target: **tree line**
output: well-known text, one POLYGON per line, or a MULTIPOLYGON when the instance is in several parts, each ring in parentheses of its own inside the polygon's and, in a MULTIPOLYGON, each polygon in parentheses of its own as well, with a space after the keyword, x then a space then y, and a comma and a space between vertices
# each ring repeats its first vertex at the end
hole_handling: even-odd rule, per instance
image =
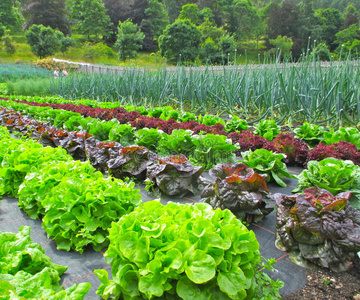
POLYGON ((324 60, 335 58, 343 51, 360 52, 360 2, 345 0, 285 0, 281 1, 255 0, 197 0, 190 1, 177 0, 0 0, 0 32, 6 52, 14 51, 10 35, 24 32, 33 52, 41 58, 51 55, 60 50, 64 51, 73 44, 72 33, 83 34, 88 42, 107 45, 117 50, 120 60, 136 57, 138 51, 158 52, 172 62, 192 62, 197 58, 206 63, 220 64, 225 62, 248 42, 252 40, 258 49, 261 41, 265 41, 265 47, 269 54, 297 59, 305 53, 315 55, 324 60))

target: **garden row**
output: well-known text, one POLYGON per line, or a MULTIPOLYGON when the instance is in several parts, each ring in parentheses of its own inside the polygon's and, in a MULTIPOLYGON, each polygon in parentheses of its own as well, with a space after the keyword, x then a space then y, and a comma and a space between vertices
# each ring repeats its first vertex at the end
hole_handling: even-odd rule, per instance
MULTIPOLYGON (((280 128, 273 120, 263 120, 254 126, 254 131, 246 130, 248 127, 245 121, 240 119, 233 119, 224 125, 230 133, 223 130, 224 126, 219 123, 209 126, 194 121, 177 123, 172 118, 165 121, 159 118, 140 116, 137 111, 127 112, 122 108, 106 109, 95 108, 82 105, 64 104, 55 104, 31 102, 31 105, 51 106, 55 108, 67 109, 73 111, 67 113, 57 109, 53 110, 44 108, 32 109, 20 104, 8 101, 7 107, 25 112, 41 120, 49 121, 59 128, 64 127, 70 130, 86 129, 98 139, 104 141, 110 140, 119 142, 124 146, 136 144, 146 147, 150 150, 160 151, 159 155, 173 155, 180 152, 187 156, 196 165, 201 165, 207 170, 217 164, 231 159, 229 152, 233 151, 239 156, 243 152, 250 150, 254 151, 261 148, 285 154, 284 162, 288 165, 306 166, 307 162, 311 160, 321 160, 327 157, 334 157, 340 159, 352 160, 356 164, 360 164, 360 154, 358 150, 360 146, 360 134, 357 128, 341 128, 336 131, 332 130, 326 131, 324 127, 307 123, 294 130, 295 134, 291 133, 280 133, 280 128), (237 149, 230 147, 228 139, 237 149), (213 135, 222 135, 227 137, 217 137, 213 135), (212 149, 216 143, 218 149, 212 149), (221 153, 221 155, 215 155, 214 152, 221 153), (124 112, 118 114, 119 109, 124 112), (135 133, 135 129, 145 129, 139 130, 135 133), (81 115, 87 117, 82 119, 81 115), (105 121, 97 120, 99 118, 105 121)), ((158 108, 157 111, 163 115, 166 110, 158 108)), ((214 123, 215 118, 221 119, 214 115, 211 119, 214 123)))
POLYGON ((236 114, 248 119, 255 115, 261 118, 272 117, 281 120, 338 125, 347 124, 357 125, 359 118, 360 92, 358 88, 360 84, 360 69, 357 62, 347 61, 336 63, 332 62, 325 67, 316 61, 304 61, 297 64, 248 65, 231 68, 175 68, 171 70, 163 69, 159 71, 128 69, 119 76, 115 76, 107 74, 77 75, 71 76, 66 80, 52 81, 48 89, 51 95, 59 95, 68 99, 75 99, 84 98, 98 100, 147 105, 152 107, 170 105, 175 105, 182 110, 208 112, 221 110, 236 114))
MULTIPOLYGON (((270 201, 273 205, 275 198, 280 208, 285 205, 282 210, 284 214, 288 214, 283 219, 288 221, 285 223, 280 221, 278 226, 279 230, 278 237, 278 245, 290 251, 299 253, 299 248, 302 258, 331 268, 335 270, 343 270, 351 266, 351 260, 359 249, 359 216, 357 211, 347 204, 350 193, 341 194, 334 198, 323 190, 314 189, 306 191, 305 203, 310 204, 303 206, 313 210, 311 216, 316 220, 310 220, 311 224, 316 223, 320 232, 316 233, 315 229, 307 230, 307 215, 301 216, 302 210, 299 214, 295 208, 291 209, 288 207, 292 202, 292 206, 303 198, 301 195, 294 198, 285 198, 288 196, 278 196, 273 198, 263 193, 270 201), (319 255, 313 255, 314 246, 318 250, 319 247, 326 250, 326 252, 318 251, 319 255), (314 238, 309 238, 309 234, 314 234, 315 231, 317 237, 315 245, 311 243, 314 242, 314 238), (343 223, 352 225, 343 230, 342 225, 343 223), (333 217, 336 217, 337 225, 333 225, 333 217), (293 234, 296 233, 296 242, 293 241, 293 234), (306 241, 311 240, 310 246, 306 241), (289 234, 289 227, 293 230, 289 234), (327 259, 323 259, 325 252, 327 259), (304 254, 300 249, 305 249, 304 254), (332 222, 330 226, 327 222, 332 222), (290 239, 291 243, 287 243, 290 239), (321 238, 318 238, 319 233, 321 238), (299 217, 301 221, 299 224, 299 217)), ((211 173, 217 176, 215 183, 210 183, 205 190, 204 196, 209 198, 209 202, 213 205, 222 205, 216 202, 225 197, 221 194, 217 191, 223 191, 229 194, 235 191, 241 192, 237 195, 239 198, 235 203, 245 199, 247 194, 259 195, 259 190, 266 190, 262 176, 257 176, 250 170, 243 165, 233 165, 221 165, 211 170, 211 173)), ((343 163, 341 172, 346 175, 348 180, 337 174, 333 177, 339 179, 355 184, 353 186, 359 186, 359 168, 351 163, 339 161, 339 164, 343 163)), ((12 130, 17 129, 28 130, 28 134, 40 134, 45 131, 30 126, 22 120, 17 123, 8 118, 3 120, 12 130)), ((332 159, 320 162, 330 171, 329 176, 334 175, 334 165, 336 165, 338 160, 332 159)), ((100 275, 102 281, 105 285, 103 287, 105 292, 107 286, 111 286, 115 289, 113 282, 100 275)), ((116 285, 116 293, 120 293, 128 287, 121 287, 116 285)), ((84 140, 87 134, 75 133, 84 140)), ((140 254, 136 253, 127 258, 132 260, 140 254)), ((317 181, 322 179, 316 174, 312 174, 317 181)), ((151 231, 154 229, 147 222, 147 227, 151 231)), ((132 247, 142 249, 144 244, 132 247)), ((132 266, 130 272, 134 277, 134 269, 132 266)), ((193 290, 198 287, 189 283, 193 290)), ((148 272, 154 275, 155 269, 148 272)), ((336 180, 331 181, 338 187, 336 180)), ((299 203, 293 207, 301 207, 299 203)), ((309 174, 310 169, 303 174, 309 174)), ((97 273, 103 275, 103 270, 97 273)), ((181 284, 176 279, 176 285, 181 284)), ((138 241, 138 234, 134 240, 138 241)), ((161 294, 165 290, 158 290, 161 294)), ((344 188, 349 188, 349 186, 341 186, 344 188)), ((312 186, 312 181, 307 182, 312 186)), ((54 133, 60 131, 54 129, 54 133)), ((128 229, 123 232, 126 235, 128 229)), ((156 271, 161 273, 160 268, 156 271)), ((128 241, 134 245, 135 242, 128 241)), ((189 277, 188 273, 185 270, 186 275, 189 277)), ((312 176, 304 176, 309 178, 312 176)), ((156 228, 161 228, 160 225, 156 228)))
MULTIPOLYGON (((262 291, 267 289, 262 272, 256 270, 260 260, 259 245, 253 232, 249 231, 229 210, 213 210, 210 205, 204 204, 191 205, 170 203, 164 206, 157 201, 142 203, 133 183, 125 183, 115 178, 105 178, 87 162, 74 161, 60 148, 44 147, 30 140, 23 141, 1 134, 0 165, 1 193, 19 195, 19 205, 29 216, 41 218, 43 228, 56 242, 59 249, 68 250, 72 249, 81 252, 90 244, 97 251, 108 245, 105 258, 112 268, 112 280, 108 279, 106 270, 94 270, 102 283, 96 292, 106 299, 111 295, 118 297, 140 297, 144 299, 163 297, 170 299, 193 299, 204 298, 215 295, 222 299, 261 299, 262 291)), ((22 283, 22 290, 9 276, 4 279, 10 283, 4 287, 6 293, 18 293, 30 289, 26 282, 22 283)), ((18 249, 29 254, 29 259, 20 262, 25 271, 14 270, 14 273, 25 272, 27 265, 33 264, 36 259, 30 249, 18 249)), ((49 284, 49 289, 45 291, 32 290, 38 299, 55 294, 56 284, 49 284)), ((79 293, 71 299, 81 299, 90 286, 82 286, 83 295, 79 293)), ((38 270, 42 271, 44 264, 38 264, 38 270)), ((37 279, 44 281, 43 276, 37 279)))
MULTIPOLYGON (((118 143, 107 143, 95 142, 87 134, 69 133, 53 129, 43 130, 37 130, 30 126, 22 119, 16 122, 12 119, 5 117, 4 121, 10 128, 15 129, 18 123, 18 130, 27 130, 41 142, 55 146, 61 144, 67 149, 70 144, 69 153, 74 153, 73 147, 81 152, 86 154, 93 165, 104 172, 108 166, 109 173, 118 177, 131 176, 143 179, 145 175, 152 188, 156 188, 167 195, 184 195, 189 192, 196 193, 198 182, 202 183, 205 187, 202 193, 202 201, 210 203, 214 208, 229 208, 235 215, 244 220, 259 220, 273 209, 274 204, 268 201, 271 197, 264 193, 266 184, 257 177, 250 176, 247 171, 249 166, 257 172, 285 185, 281 180, 281 176, 291 177, 282 161, 284 155, 271 153, 265 149, 259 149, 252 153, 244 153, 244 165, 221 165, 224 171, 216 171, 217 166, 209 171, 216 179, 216 183, 208 182, 200 177, 202 170, 191 165, 184 156, 178 155, 162 158, 142 147, 131 146, 122 148, 118 143), (228 183, 237 183, 234 193, 228 183), (221 180, 226 181, 225 188, 221 188, 221 180), (69 143, 68 136, 76 137, 69 140, 79 139, 69 143), (67 142, 58 142, 64 137, 67 142), (135 171, 131 174, 128 165, 135 171), (141 169, 143 173, 135 173, 141 169), (112 166, 119 168, 111 170, 112 166), (115 161, 121 162, 116 165, 115 161), (51 139, 51 143, 46 142, 51 139)), ((354 206, 359 208, 360 167, 350 162, 331 158, 319 161, 309 161, 308 170, 304 170, 299 176, 297 191, 302 191, 308 187, 317 186, 328 190, 335 194, 345 191, 352 191, 353 195, 350 202, 354 206)))

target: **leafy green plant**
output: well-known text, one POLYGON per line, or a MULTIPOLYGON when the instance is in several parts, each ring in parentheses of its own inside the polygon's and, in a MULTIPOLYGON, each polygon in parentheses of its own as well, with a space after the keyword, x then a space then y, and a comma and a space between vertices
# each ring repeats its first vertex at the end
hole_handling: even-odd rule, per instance
POLYGON ((164 133, 159 141, 158 149, 157 153, 161 156, 166 156, 175 155, 180 153, 186 155, 184 156, 189 156, 193 152, 195 147, 192 136, 193 132, 190 130, 178 129, 174 129, 170 135, 164 133))
POLYGON ((297 188, 292 191, 297 192, 313 186, 325 189, 335 195, 342 192, 349 191, 353 192, 353 196, 350 202, 356 208, 360 209, 360 167, 356 165, 351 161, 347 160, 342 160, 331 157, 318 161, 309 161, 307 165, 307 170, 304 170, 297 176, 298 180, 297 188))
POLYGON ((45 209, 45 213, 42 225, 48 236, 53 238, 56 242, 58 249, 68 251, 72 249, 81 253, 83 252, 86 246, 91 245, 95 251, 99 251, 108 245, 108 228, 110 228, 111 222, 117 221, 120 217, 131 212, 137 206, 142 204, 139 190, 134 189, 135 183, 125 183, 120 180, 112 178, 88 178, 84 176, 80 177, 66 178, 53 188, 50 193, 44 195, 41 204, 45 209))
POLYGON ((275 202, 266 185, 266 179, 267 175, 260 175, 255 173, 253 169, 249 168, 243 163, 227 163, 217 165, 209 171, 210 175, 215 178, 215 182, 209 181, 203 181, 205 187, 201 194, 201 201, 210 204, 213 208, 228 209, 238 218, 248 223, 260 221, 263 217, 272 212, 275 206, 275 202))
POLYGON ((356 128, 350 127, 344 128, 346 127, 343 127, 336 131, 332 128, 331 127, 330 131, 324 132, 324 138, 323 143, 327 145, 332 145, 330 144, 338 143, 341 141, 345 141, 353 144, 358 148, 356 149, 360 150, 360 133, 358 129, 356 128))
POLYGON ((67 267, 52 263, 50 258, 46 255, 41 245, 33 242, 30 236, 30 227, 25 226, 21 226, 17 233, 4 232, 0 232, 0 291, 2 299, 25 299, 54 300, 58 299, 71 300, 82 300, 91 287, 91 283, 85 283, 75 284, 65 290, 59 283, 60 277, 67 269, 67 267))
POLYGON ((346 271, 351 267, 353 258, 360 249, 360 212, 347 203, 352 192, 344 192, 340 193, 335 196, 327 190, 317 187, 312 187, 304 190, 304 193, 291 196, 280 194, 275 194, 276 203, 278 207, 276 215, 276 246, 282 250, 289 251, 295 262, 304 265, 310 263, 329 268, 334 271, 346 271))
POLYGON ((279 290, 284 286, 284 282, 278 279, 276 281, 271 278, 266 272, 263 272, 263 270, 275 271, 274 265, 276 264, 276 260, 272 258, 270 259, 266 259, 262 257, 262 260, 258 270, 255 275, 256 281, 257 282, 256 291, 257 299, 282 299, 279 290))
POLYGON ((269 141, 272 141, 280 132, 280 126, 274 121, 276 120, 268 119, 266 120, 261 120, 258 124, 254 125, 254 134, 262 136, 269 141))
POLYGON ((260 174, 268 174, 267 181, 274 180, 277 184, 283 187, 286 187, 286 183, 282 180, 284 176, 290 178, 296 178, 289 173, 286 166, 282 160, 286 157, 284 154, 278 153, 264 149, 258 149, 254 151, 250 150, 241 153, 242 158, 243 158, 242 162, 248 167, 253 169, 260 174))
POLYGON ((220 117, 216 115, 209 115, 207 114, 203 116, 201 115, 198 116, 198 121, 201 125, 202 124, 209 126, 212 126, 218 123, 221 124, 225 125, 225 121, 220 117))
POLYGON ((240 132, 248 129, 248 124, 246 120, 242 119, 235 115, 233 115, 230 120, 227 121, 224 128, 226 132, 240 132))
POLYGON ((203 203, 194 205, 169 203, 165 206, 157 201, 149 201, 131 213, 121 218, 118 223, 113 223, 109 233, 110 245, 104 255, 106 260, 112 267, 112 279, 108 279, 108 274, 106 270, 94 270, 101 282, 97 293, 107 300, 111 295, 115 299, 136 297, 150 299, 157 297, 188 299, 239 299, 250 298, 254 295, 256 284, 254 277, 256 266, 260 261, 259 245, 253 232, 248 230, 229 210, 212 210, 210 205, 203 203))
POLYGON ((133 177, 139 180, 145 179, 147 167, 152 164, 156 161, 157 155, 144 147, 136 146, 130 146, 122 148, 120 154, 115 157, 110 159, 107 163, 109 169, 109 173, 116 178, 133 177))
POLYGON ((152 164, 147 167, 146 180, 153 184, 151 187, 150 191, 159 191, 165 195, 182 197, 189 193, 196 194, 198 190, 198 179, 203 171, 203 167, 195 167, 183 154, 164 157, 158 159, 152 164))
POLYGON ((136 139, 136 144, 140 146, 143 146, 152 151, 156 150, 158 147, 159 142, 163 133, 162 131, 154 128, 149 129, 147 128, 143 128, 145 129, 141 129, 136 132, 136 136, 137 140, 136 139))
POLYGON ((89 179, 95 180, 103 176, 100 172, 96 172, 93 166, 88 161, 84 162, 76 161, 55 161, 48 165, 27 174, 23 182, 19 187, 18 196, 19 194, 19 207, 26 212, 29 217, 35 219, 42 218, 45 214, 45 208, 42 204, 42 201, 47 197, 52 194, 52 189, 63 181, 70 180, 74 178, 89 179))
POLYGON ((194 135, 192 140, 195 146, 194 153, 189 156, 189 160, 195 165, 199 165, 204 167, 204 170, 209 170, 214 166, 220 163, 235 162, 235 155, 233 151, 238 149, 237 145, 232 145, 231 141, 225 137, 227 136, 210 134, 204 135, 194 135))
POLYGON ((19 142, 14 139, 9 139, 1 142, 0 147, 1 164, 0 169, 0 195, 7 194, 11 196, 17 196, 19 187, 28 173, 36 170, 47 164, 51 163, 54 161, 58 162, 63 161, 70 161, 72 158, 68 155, 64 149, 58 148, 43 147, 43 146, 33 141, 19 142))
POLYGON ((109 133, 109 140, 119 142, 122 146, 126 147, 135 144, 135 128, 128 124, 120 124, 112 127, 109 133))
POLYGON ((326 131, 324 127, 319 125, 308 123, 310 122, 304 122, 304 124, 294 129, 295 136, 307 142, 310 146, 314 147, 315 146, 324 140, 324 135, 326 131))

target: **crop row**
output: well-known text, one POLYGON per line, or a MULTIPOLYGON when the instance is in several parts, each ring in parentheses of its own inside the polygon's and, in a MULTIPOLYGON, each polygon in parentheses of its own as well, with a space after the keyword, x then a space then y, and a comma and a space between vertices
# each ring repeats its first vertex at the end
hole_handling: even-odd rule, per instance
POLYGON ((329 122, 340 124, 345 121, 357 124, 359 117, 359 102, 360 96, 358 87, 360 82, 360 69, 357 62, 343 62, 339 64, 331 64, 323 68, 320 63, 315 61, 296 64, 277 64, 266 66, 246 66, 240 69, 235 68, 231 70, 224 69, 220 71, 209 68, 204 70, 176 68, 174 72, 164 70, 156 72, 139 70, 129 70, 120 76, 116 76, 100 74, 73 76, 67 80, 53 82, 50 91, 52 95, 60 95, 69 99, 75 99, 84 98, 135 104, 142 103, 152 107, 168 105, 176 105, 182 110, 186 109, 192 111, 199 110, 207 112, 214 110, 231 111, 245 118, 255 114, 264 117, 271 116, 280 120, 285 118, 302 122, 308 121, 312 123, 329 122))
POLYGON ((98 139, 104 141, 110 140, 119 142, 124 146, 136 144, 146 147, 150 150, 160 151, 159 155, 165 156, 183 153, 196 165, 201 165, 207 170, 218 163, 234 161, 228 153, 232 151, 239 156, 243 152, 262 148, 272 151, 285 154, 284 162, 288 165, 306 166, 307 162, 311 160, 321 160, 327 157, 352 160, 356 164, 360 164, 360 154, 358 150, 360 146, 360 134, 357 128, 341 128, 336 131, 332 130, 328 131, 321 126, 307 123, 294 130, 296 134, 290 133, 280 133, 280 129, 274 121, 264 120, 255 126, 255 131, 245 130, 244 123, 237 122, 237 124, 228 122, 225 126, 233 128, 234 132, 228 133, 222 130, 224 125, 205 126, 194 121, 177 123, 170 119, 166 121, 152 117, 139 117, 137 112, 123 112, 118 114, 113 110, 94 108, 82 105, 65 104, 29 103, 35 105, 58 107, 62 109, 70 109, 74 112, 64 112, 58 109, 32 108, 5 99, 2 103, 8 107, 25 112, 38 119, 51 122, 59 128, 64 127, 70 130, 86 129, 98 139), (215 152, 223 152, 219 155, 226 161, 215 158, 215 152), (228 139, 238 148, 230 148, 228 139), (146 130, 138 130, 135 134, 135 129, 151 128, 146 130), (214 134, 228 137, 215 137, 214 134), (106 119, 101 122, 95 118, 106 119), (129 124, 118 124, 127 122, 132 119, 129 124), (165 132, 153 130, 157 128, 165 132), (198 133, 197 138, 191 138, 198 133), (214 149, 215 143, 219 148, 214 149), (87 118, 82 118, 80 113, 87 118), (104 121, 116 117, 110 121, 104 121), (212 134, 204 134, 209 131, 212 134))
MULTIPOLYGON (((0 168, 1 192, 19 196, 19 206, 32 217, 40 217, 45 231, 54 238, 59 249, 67 250, 72 249, 82 252, 87 245, 92 245, 96 251, 110 243, 104 259, 112 266, 112 280, 108 279, 106 270, 94 270, 102 283, 97 293, 106 299, 111 295, 118 297, 135 296, 148 299, 165 295, 176 295, 182 299, 190 300, 215 294, 230 299, 241 299, 248 296, 256 299, 260 296, 262 289, 260 277, 256 271, 256 265, 260 262, 259 245, 253 232, 249 231, 229 210, 212 210, 210 206, 205 204, 188 205, 171 203, 166 206, 161 205, 158 201, 152 201, 142 204, 138 191, 133 189, 133 183, 124 183, 118 179, 105 178, 87 162, 72 161, 62 148, 43 147, 36 142, 16 140, 2 135, 0 153, 2 163, 0 168)), ((79 292, 76 299, 82 299, 79 292)))
MULTIPOLYGON (((320 221, 319 228, 329 227, 324 221, 331 219, 324 218, 327 214, 332 215, 339 213, 340 215, 336 217, 340 224, 351 222, 354 224, 354 228, 349 228, 345 231, 341 231, 341 243, 346 248, 339 250, 339 242, 338 238, 334 239, 341 227, 340 225, 332 226, 330 231, 320 232, 322 239, 317 245, 327 245, 332 247, 326 249, 328 255, 326 260, 319 260, 319 257, 324 257, 324 252, 319 256, 310 257, 303 254, 302 257, 311 261, 317 262, 321 265, 326 265, 335 270, 342 270, 350 266, 354 251, 358 251, 359 247, 359 242, 358 229, 359 225, 357 221, 358 216, 358 212, 347 205, 350 193, 344 194, 340 194, 334 198, 327 194, 325 203, 322 199, 324 194, 329 193, 322 190, 309 190, 304 193, 308 195, 305 200, 312 200, 308 203, 312 206, 304 205, 309 209, 315 209, 311 216, 314 217, 316 211, 320 221), (346 242, 351 240, 352 248, 348 242, 346 242), (341 259, 339 258, 338 253, 341 253, 341 259)), ((224 195, 230 192, 234 193, 233 188, 239 192, 244 192, 244 185, 249 188, 251 192, 258 193, 253 190, 254 186, 247 184, 247 179, 259 189, 266 190, 263 179, 260 176, 256 181, 252 176, 251 171, 246 171, 245 173, 241 170, 246 170, 246 167, 234 166, 230 164, 219 167, 211 171, 217 176, 215 184, 209 183, 205 193, 208 200, 213 206, 220 206, 225 204, 218 201, 223 199, 223 195, 218 193, 218 191, 224 192, 224 195)), ((292 208, 291 213, 294 215, 289 215, 284 219, 291 220, 288 223, 280 225, 279 229, 282 233, 278 234, 278 245, 288 250, 297 252, 299 245, 294 248, 294 244, 285 244, 290 237, 287 229, 280 230, 284 226, 288 228, 294 228, 291 222, 298 222, 299 217, 294 216, 301 213, 292 208)), ((115 283, 105 278, 102 271, 98 273, 101 277, 104 284, 103 288, 113 285, 115 283)), ((352 164, 354 170, 347 175, 351 178, 355 176, 358 180, 360 173, 357 166, 352 164)), ((11 127, 17 125, 19 128, 28 129, 28 124, 14 124, 8 119, 4 122, 11 127)), ((263 201, 265 211, 271 208, 268 203, 274 203, 274 199, 269 202, 263 201)), ((300 195, 290 199, 296 202, 297 207, 302 207, 297 202, 298 198, 303 201, 300 195)), ((132 258, 127 257, 124 253, 120 254, 117 252, 110 252, 120 258, 124 256, 131 260, 132 258)), ((329 170, 329 165, 334 171, 335 158, 326 166, 329 170)), ((29 129, 34 135, 42 133, 38 130, 33 130, 29 129)), ((348 162, 343 169, 348 171, 350 166, 348 162)), ((304 224, 300 224, 306 228, 306 220, 300 218, 304 224)), ((304 244, 304 235, 298 243, 304 244)), ((286 198, 284 203, 287 205, 291 202, 286 198)), ((282 209, 282 213, 289 213, 289 211, 282 209)), ((281 204, 279 196, 275 200, 281 204)), ((240 195, 242 201, 245 198, 244 195, 240 195)), ((136 236, 135 238, 136 242, 140 236, 136 236)), ((305 249, 314 249, 309 246, 305 249)), ((358 187, 358 182, 353 182, 358 187)), ((314 224, 314 220, 311 220, 311 224, 314 224)), ((128 243, 134 243, 131 239, 128 243)), ((255 197, 248 197, 253 200, 255 197)), ((113 250, 119 248, 115 246, 113 250)), ((133 271, 135 267, 130 268, 133 271)), ((150 291, 144 290, 145 293, 150 291)), ((143 247, 142 243, 139 247, 143 247)), ((120 245, 123 242, 119 241, 120 245)))

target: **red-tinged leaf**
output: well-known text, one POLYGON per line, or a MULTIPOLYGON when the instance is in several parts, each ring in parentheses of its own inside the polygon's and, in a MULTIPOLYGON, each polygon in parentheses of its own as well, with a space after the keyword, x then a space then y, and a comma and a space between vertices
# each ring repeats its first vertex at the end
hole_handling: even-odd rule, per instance
POLYGON ((348 199, 340 199, 335 201, 323 208, 320 212, 320 214, 326 211, 341 211, 346 205, 348 201, 348 199))
POLYGON ((130 146, 128 147, 124 147, 121 152, 122 155, 125 155, 127 153, 133 153, 139 150, 143 150, 145 148, 141 146, 130 146))
POLYGON ((260 188, 269 193, 269 191, 266 182, 265 178, 259 174, 255 173, 253 175, 246 180, 246 182, 253 183, 251 184, 256 185, 260 188))
POLYGON ((6 125, 10 125, 14 123, 14 120, 10 119, 9 118, 6 122, 6 125))
POLYGON ((242 178, 239 175, 233 174, 231 175, 227 177, 226 176, 226 181, 229 183, 239 183, 243 182, 242 178))

